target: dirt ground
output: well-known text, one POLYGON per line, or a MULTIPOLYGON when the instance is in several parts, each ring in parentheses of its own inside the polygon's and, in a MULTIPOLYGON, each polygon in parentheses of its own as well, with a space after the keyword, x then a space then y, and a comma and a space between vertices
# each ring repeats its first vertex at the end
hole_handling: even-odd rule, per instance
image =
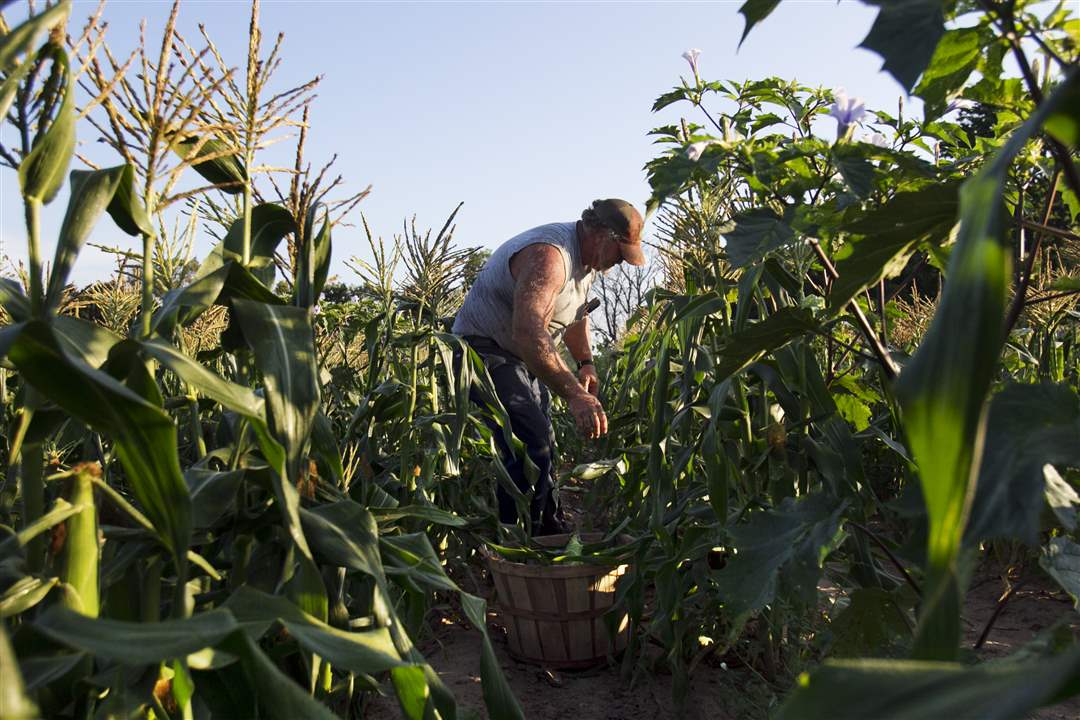
MULTIPOLYGON (((1067 623, 1075 638, 1080 638, 1080 614, 1072 608, 1072 600, 1047 577, 1037 571, 1026 582, 1018 587, 1006 601, 977 655, 981 659, 987 660, 1006 656, 1030 641, 1042 631, 1062 620, 1067 623)), ((962 616, 964 623, 964 643, 966 647, 973 647, 994 612, 1005 589, 999 573, 983 572, 978 574, 968 591, 962 616)), ((1080 695, 1054 706, 1041 708, 1028 716, 1033 720, 1077 720, 1080 716, 1080 695)))
MULTIPOLYGON (((631 684, 622 678, 617 667, 602 667, 585 671, 545 671, 537 666, 517 661, 506 652, 505 630, 495 613, 489 614, 489 626, 498 659, 529 720, 665 720, 684 719, 737 720, 766 717, 775 709, 763 683, 745 672, 714 663, 701 665, 692 677, 688 701, 683 709, 673 707, 670 675, 647 674, 631 684)), ((1080 615, 1072 609, 1071 600, 1042 575, 1035 575, 1010 596, 977 654, 982 660, 1005 656, 1063 618, 1076 635, 1080 636, 1080 615)), ((463 719, 486 718, 479 675, 481 640, 476 632, 442 616, 436 622, 433 639, 421 649, 458 699, 463 719)), ((996 608, 1004 586, 998 573, 984 570, 971 585, 963 614, 966 647, 972 648, 996 608)), ((1080 696, 1053 707, 1043 708, 1029 716, 1034 720, 1075 720, 1080 717, 1080 696)), ((393 697, 377 698, 367 709, 366 717, 379 720, 401 717, 393 697)))

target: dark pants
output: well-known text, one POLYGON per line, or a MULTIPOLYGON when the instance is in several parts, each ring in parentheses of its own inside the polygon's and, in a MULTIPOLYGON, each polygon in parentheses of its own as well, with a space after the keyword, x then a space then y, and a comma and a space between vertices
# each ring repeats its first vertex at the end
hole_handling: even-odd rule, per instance
MULTIPOLYGON (((493 433, 502 461, 515 485, 523 493, 533 492, 530 511, 534 535, 558 531, 559 512, 554 465, 555 439, 550 416, 550 394, 546 386, 533 375, 522 360, 487 338, 467 336, 466 341, 482 357, 499 399, 508 413, 513 434, 525 445, 528 456, 539 470, 535 486, 530 483, 525 472, 525 460, 512 451, 504 439, 501 428, 491 420, 486 421, 493 433)), ((513 497, 500 485, 496 485, 500 522, 511 524, 517 522, 518 514, 513 497)), ((472 398, 475 403, 483 402, 473 390, 472 398)))

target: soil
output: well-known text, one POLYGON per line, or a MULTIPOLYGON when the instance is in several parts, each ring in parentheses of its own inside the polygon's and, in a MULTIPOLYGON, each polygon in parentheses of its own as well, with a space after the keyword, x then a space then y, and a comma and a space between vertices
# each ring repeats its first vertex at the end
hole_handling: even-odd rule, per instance
MULTIPOLYGON (((623 677, 618 666, 605 665, 586 671, 547 670, 515 659, 508 654, 504 626, 495 612, 489 612, 488 627, 498 660, 528 720, 697 720, 747 720, 768 718, 781 700, 759 674, 733 658, 713 658, 700 664, 692 675, 685 706, 676 708, 672 698, 672 677, 663 671, 641 673, 633 682, 623 677)), ((1072 608, 1072 600, 1049 578, 1036 569, 1010 595, 975 656, 982 661, 1008 656, 1060 621, 1080 640, 1080 614, 1072 608)), ((433 638, 420 647, 425 656, 457 698, 462 719, 469 720, 487 718, 479 674, 481 646, 480 634, 460 621, 460 616, 443 614, 432 623, 433 638)), ((1005 589, 1004 570, 986 562, 969 587, 962 616, 964 628, 963 648, 973 648, 993 614, 1005 589)), ((1080 717, 1080 695, 1058 705, 1041 708, 1029 715, 1030 720, 1075 720, 1080 717)), ((574 480, 563 502, 567 520, 576 527, 588 526, 589 514, 574 480)), ((374 699, 364 717, 379 720, 401 717, 390 687, 385 696, 374 699)), ((839 591, 833 587, 822 587, 822 596, 839 591)))
MULTIPOLYGON (((506 651, 505 630, 495 613, 489 613, 489 627, 497 657, 511 686, 529 720, 564 720, 571 717, 586 720, 672 720, 765 718, 776 706, 764 683, 747 672, 714 662, 701 664, 692 677, 686 706, 680 709, 673 705, 670 674, 645 673, 633 683, 623 679, 618 668, 605 666, 583 671, 547 670, 512 658, 506 651)), ((1073 610, 1071 600, 1046 577, 1038 573, 1012 593, 976 655, 983 660, 1005 657, 1057 622, 1063 622, 1080 638, 1080 614, 1073 610)), ((421 647, 426 657, 456 696, 463 719, 486 718, 479 674, 481 645, 480 635, 451 616, 440 615, 434 623, 433 638, 421 647)), ((965 647, 972 648, 995 609, 1005 587, 1000 573, 982 570, 969 589, 963 614, 965 647)), ((1031 720, 1075 720, 1080 717, 1080 696, 1060 704, 1040 709, 1030 715, 1031 720)), ((368 706, 365 717, 382 720, 401 717, 391 690, 386 697, 377 698, 368 706)))

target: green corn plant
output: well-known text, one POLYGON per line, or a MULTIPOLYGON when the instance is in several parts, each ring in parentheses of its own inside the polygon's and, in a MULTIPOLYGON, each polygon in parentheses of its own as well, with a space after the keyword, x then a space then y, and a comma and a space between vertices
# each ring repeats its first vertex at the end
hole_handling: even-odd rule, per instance
POLYGON ((69 479, 71 486, 69 501, 73 506, 82 508, 78 513, 67 520, 59 580, 72 590, 64 595, 69 601, 72 609, 90 617, 97 617, 99 613, 99 574, 98 515, 94 495, 94 476, 100 476, 100 467, 90 463, 73 468, 69 479))

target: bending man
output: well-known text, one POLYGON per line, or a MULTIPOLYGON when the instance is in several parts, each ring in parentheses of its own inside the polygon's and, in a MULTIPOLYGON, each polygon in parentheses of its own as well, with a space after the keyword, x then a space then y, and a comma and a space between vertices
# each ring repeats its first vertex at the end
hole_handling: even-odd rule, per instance
MULTIPOLYGON (((518 488, 524 493, 533 492, 531 512, 535 535, 565 532, 555 488, 554 435, 550 418, 550 390, 565 401, 583 437, 596 438, 607 432, 607 419, 598 396, 598 378, 592 362, 588 323, 587 296, 596 275, 623 261, 639 266, 646 262, 641 247, 642 217, 630 203, 617 199, 597 200, 582 213, 581 221, 543 225, 526 231, 508 240, 491 255, 470 289, 455 320, 453 332, 462 336, 483 358, 498 395, 510 418, 513 433, 522 441, 540 472, 534 488, 526 478, 524 464, 508 447, 499 432, 495 434, 503 462, 518 488), (556 348, 560 337, 577 365, 576 375, 569 369, 556 348)), ((518 518, 513 498, 499 486, 497 490, 501 523, 514 523, 518 518)))

